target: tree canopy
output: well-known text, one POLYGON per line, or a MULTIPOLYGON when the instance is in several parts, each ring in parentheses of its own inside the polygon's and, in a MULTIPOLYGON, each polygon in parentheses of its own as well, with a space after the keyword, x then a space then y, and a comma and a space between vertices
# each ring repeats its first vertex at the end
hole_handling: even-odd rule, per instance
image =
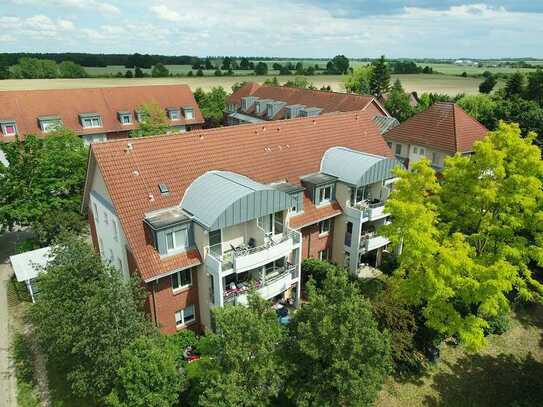
POLYGON ((198 104, 206 122, 206 126, 211 127, 216 127, 222 123, 224 112, 226 108, 226 102, 227 94, 223 87, 219 86, 217 87, 213 87, 209 92, 205 92, 200 88, 196 89, 194 94, 196 102, 198 104))
POLYGON ((373 73, 373 69, 371 65, 361 65, 355 68, 354 68, 353 72, 343 77, 343 85, 348 92, 351 92, 365 95, 370 94, 370 80, 373 73))
POLYGON ((397 79, 394 84, 385 102, 385 107, 391 115, 397 119, 402 122, 413 116, 415 113, 415 109, 411 106, 410 99, 410 95, 405 92, 403 88, 399 79, 397 79))
POLYGON ((138 121, 138 127, 130 132, 130 137, 141 137, 165 134, 171 130, 170 124, 165 112, 159 104, 155 102, 148 102, 137 108, 141 120, 138 121))
POLYGON ((390 88, 390 80, 391 76, 390 71, 385 59, 384 54, 381 58, 372 62, 372 66, 373 68, 369 86, 370 86, 370 93, 377 97, 381 97, 389 92, 390 88))

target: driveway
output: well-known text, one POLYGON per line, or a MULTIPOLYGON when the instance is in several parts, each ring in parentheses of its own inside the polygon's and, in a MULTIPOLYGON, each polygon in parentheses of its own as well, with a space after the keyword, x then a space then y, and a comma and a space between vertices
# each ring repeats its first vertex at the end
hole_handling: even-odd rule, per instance
POLYGON ((0 406, 5 407, 17 407, 16 396, 16 381, 12 364, 9 357, 9 347, 11 336, 9 329, 8 306, 7 290, 9 281, 12 274, 12 269, 8 262, 9 256, 15 253, 15 243, 26 237, 26 232, 13 232, 0 235, 0 406))

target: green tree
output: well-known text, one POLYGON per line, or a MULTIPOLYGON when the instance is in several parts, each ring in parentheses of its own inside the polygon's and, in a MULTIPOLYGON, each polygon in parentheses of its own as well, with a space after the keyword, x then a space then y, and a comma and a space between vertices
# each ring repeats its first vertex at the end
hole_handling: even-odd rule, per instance
POLYGON ((397 79, 394 84, 385 102, 385 108, 388 110, 390 114, 401 122, 402 122, 413 116, 415 113, 415 109, 411 105, 410 100, 410 96, 404 90, 399 79, 397 79))
POLYGON ((267 63, 263 62, 258 62, 255 67, 255 74, 258 75, 267 75, 268 71, 268 67, 267 63))
POLYGON ((479 86, 479 92, 485 94, 490 94, 494 88, 496 86, 497 82, 496 78, 491 74, 490 75, 485 77, 485 79, 479 86))
POLYGON ((333 267, 328 273, 321 289, 316 289, 313 283, 307 285, 308 301, 295 315, 289 327, 290 335, 287 356, 291 361, 290 376, 287 382, 287 395, 296 405, 307 406, 332 406, 343 405, 372 406, 387 375, 391 371, 390 340, 388 333, 379 331, 377 323, 373 318, 370 304, 361 294, 355 285, 348 280, 347 272, 333 267))
POLYGON ((543 108, 537 104, 537 102, 530 100, 526 100, 520 97, 516 96, 509 99, 502 99, 498 100, 495 113, 497 119, 503 120, 507 122, 513 122, 518 123, 524 136, 530 132, 534 132, 539 135, 538 141, 543 142, 543 108))
POLYGON ((313 88, 313 84, 307 79, 303 77, 296 77, 292 80, 290 80, 285 83, 284 86, 291 87, 307 89, 313 88))
POLYGON ((138 123, 138 127, 129 133, 130 137, 141 137, 165 134, 171 130, 170 124, 165 112, 159 104, 155 102, 148 102, 137 108, 140 115, 141 119, 138 123))
POLYGON ((10 77, 9 63, 7 57, 3 55, 0 55, 0 80, 5 79, 9 79, 10 77))
POLYGON ((31 224, 31 228, 34 236, 40 247, 44 247, 53 243, 58 237, 68 233, 76 234, 78 235, 86 229, 87 223, 83 217, 77 211, 53 210, 52 211, 43 213, 42 216, 31 224))
POLYGON ((168 69, 161 63, 158 63, 153 66, 151 74, 152 77, 168 77, 170 74, 168 69))
POLYGON ((335 74, 345 74, 348 72, 350 63, 348 58, 346 56, 342 55, 337 55, 329 61, 327 65, 327 69, 328 73, 335 74))
POLYGON ((222 122, 225 109, 226 109, 226 104, 227 92, 220 86, 218 87, 214 87, 207 93, 202 92, 198 94, 198 99, 196 99, 202 113, 206 121, 207 126, 214 127, 218 126, 222 122))
POLYGON ((133 78, 133 76, 134 76, 132 71, 130 70, 126 70, 124 77, 127 78, 133 78))
POLYGON ((240 71, 241 70, 249 70, 250 68, 250 62, 247 58, 243 57, 245 58, 241 58, 239 66, 240 71))
POLYGON ((373 68, 369 86, 370 86, 370 93, 377 97, 381 97, 389 92, 390 88, 390 81, 391 77, 389 68, 384 55, 379 59, 371 63, 373 68))
POLYGON ((347 91, 360 94, 370 94, 370 80, 372 76, 373 68, 371 65, 360 65, 353 70, 353 72, 347 75, 342 78, 343 85, 347 91))
POLYGON ((139 78, 143 78, 145 75, 141 68, 138 66, 136 66, 134 74, 134 77, 139 78))
POLYGON ((543 108, 543 69, 538 68, 536 72, 533 72, 528 75, 528 82, 526 90, 526 96, 527 98, 536 102, 543 108))
POLYGON ((150 332, 150 326, 143 311, 143 294, 140 281, 127 281, 117 269, 104 263, 89 244, 82 239, 71 237, 53 247, 52 258, 37 283, 40 293, 35 304, 30 311, 30 316, 35 328, 34 334, 42 350, 47 356, 48 362, 65 374, 74 396, 91 398, 99 402, 110 393, 117 376, 117 371, 123 364, 123 349, 137 337, 150 332))
POLYGON ((470 115, 489 129, 494 129, 497 127, 498 121, 495 113, 497 104, 494 99, 486 95, 467 95, 458 100, 457 104, 470 115))
POLYGON ((507 80, 506 85, 504 90, 506 98, 511 98, 515 96, 523 96, 525 89, 525 78, 524 74, 520 72, 516 72, 507 80))
POLYGON ((222 61, 221 69, 227 71, 231 69, 232 63, 232 58, 228 57, 225 57, 222 61))
POLYGON ((196 76, 201 77, 205 76, 204 75, 204 73, 202 69, 198 69, 196 75, 196 76))
POLYGON ((0 144, 9 164, 7 167, 0 163, 0 227, 27 226, 41 221, 42 217, 55 211, 78 212, 85 179, 86 165, 88 150, 84 145, 82 139, 71 130, 65 129, 60 129, 48 134, 45 140, 32 135, 27 135, 24 140, 18 139, 10 143, 0 144))
POLYGON ((275 312, 266 301, 251 292, 248 307, 238 305, 212 309, 217 333, 211 333, 206 337, 207 345, 203 356, 207 361, 206 373, 203 378, 199 400, 199 406, 233 405, 254 406, 270 405, 271 401, 277 397, 282 387, 286 370, 282 361, 284 332, 277 320, 275 312))
POLYGON ((118 369, 113 390, 107 397, 106 404, 112 407, 164 407, 173 406, 177 401, 183 380, 183 376, 180 372, 177 360, 179 354, 182 354, 182 350, 174 345, 167 337, 158 334, 150 336, 140 336, 124 348, 121 353, 121 364, 118 369))
POLYGON ((59 64, 58 68, 59 72, 61 78, 83 78, 88 76, 87 73, 83 67, 71 61, 64 61, 59 64))
POLYGON ((220 69, 216 69, 218 70, 215 70, 214 75, 215 76, 222 76, 222 71, 220 69))
POLYGON ((19 59, 18 64, 13 67, 13 73, 14 77, 24 79, 44 79, 55 78, 59 76, 58 67, 55 61, 51 60, 34 58, 25 58, 27 57, 19 59))
POLYGON ((212 63, 210 58, 206 58, 205 61, 205 69, 208 70, 214 69, 214 67, 212 63))
POLYGON ((264 82, 263 84, 269 86, 280 86, 280 84, 276 76, 272 77, 274 78, 267 78, 264 82))

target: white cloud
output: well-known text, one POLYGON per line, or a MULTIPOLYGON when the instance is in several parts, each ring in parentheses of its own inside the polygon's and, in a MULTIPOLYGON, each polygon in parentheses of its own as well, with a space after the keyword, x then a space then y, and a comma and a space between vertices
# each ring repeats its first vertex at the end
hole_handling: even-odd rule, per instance
POLYGON ((166 21, 175 22, 179 22, 183 20, 183 18, 179 13, 174 10, 169 9, 167 6, 163 5, 158 5, 150 7, 150 10, 160 19, 166 21))
POLYGON ((21 5, 26 4, 53 7, 60 7, 68 9, 83 10, 83 9, 90 10, 95 10, 103 14, 112 14, 116 15, 120 14, 120 9, 108 2, 96 0, 26 0, 10 0, 15 4, 21 5))

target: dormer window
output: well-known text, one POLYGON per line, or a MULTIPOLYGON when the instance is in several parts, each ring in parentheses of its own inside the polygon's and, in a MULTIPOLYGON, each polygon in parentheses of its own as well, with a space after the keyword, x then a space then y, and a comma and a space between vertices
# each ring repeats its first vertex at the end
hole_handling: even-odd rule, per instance
POLYGON ((181 113, 179 108, 167 108, 168 116, 170 120, 179 120, 181 117, 181 113))
POLYGON ((144 116, 143 111, 136 111, 136 118, 138 122, 142 123, 144 120, 144 116))
POLYGON ((63 126, 61 125, 63 124, 61 119, 57 116, 44 116, 38 118, 40 127, 42 131, 42 132, 47 133, 58 129, 63 126))
POLYGON ((190 120, 194 119, 194 111, 192 107, 184 107, 183 109, 184 115, 186 120, 190 120))
POLYGON ((17 129, 15 120, 0 120, 0 126, 2 134, 2 135, 7 136, 15 136, 17 133, 17 129))
POLYGON ((84 114, 80 114, 80 121, 83 128, 98 128, 102 127, 102 120, 100 115, 95 113, 86 113, 84 114))
POLYGON ((132 124, 132 114, 133 113, 125 111, 127 112, 118 112, 118 118, 121 124, 124 125, 128 125, 132 124))
POLYGON ((331 201, 332 195, 332 185, 327 185, 317 188, 317 193, 318 203, 319 205, 323 204, 328 203, 331 201))
POLYGON ((188 230, 185 226, 184 228, 180 228, 167 233, 166 232, 166 237, 167 249, 168 253, 173 252, 184 250, 188 245, 188 230))

